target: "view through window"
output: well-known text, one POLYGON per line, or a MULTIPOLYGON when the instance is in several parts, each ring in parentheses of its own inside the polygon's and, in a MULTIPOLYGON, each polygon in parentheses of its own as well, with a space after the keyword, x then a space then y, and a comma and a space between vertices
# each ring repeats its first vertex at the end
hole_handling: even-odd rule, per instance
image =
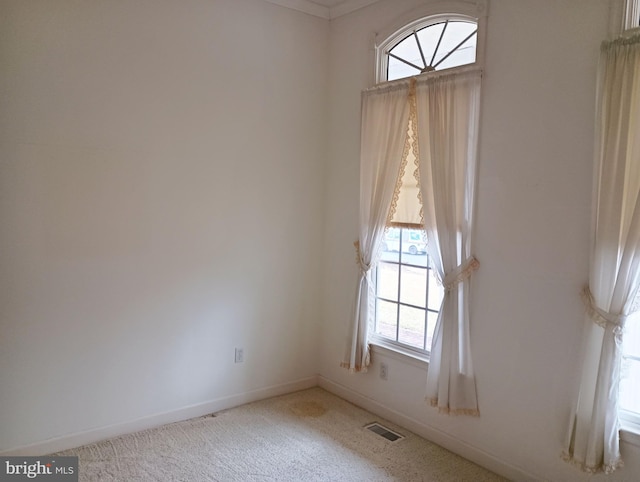
POLYGON ((383 251, 376 270, 376 318, 375 333, 393 342, 421 351, 429 352, 437 318, 444 292, 435 275, 426 252, 426 236, 424 231, 418 229, 396 228, 388 228, 383 243, 383 251))
MULTIPOLYGON (((620 393, 620 398, 619 405, 624 418, 640 425, 640 317, 640 313, 637 312, 627 320, 625 331, 623 346, 623 356, 621 372, 620 393)), ((636 306, 640 306, 640 292, 636 299, 636 306)))
POLYGON ((387 80, 394 80, 433 71, 475 63, 476 58, 477 40, 477 26, 476 22, 448 19, 418 29, 412 30, 401 40, 389 49, 387 53, 387 80))

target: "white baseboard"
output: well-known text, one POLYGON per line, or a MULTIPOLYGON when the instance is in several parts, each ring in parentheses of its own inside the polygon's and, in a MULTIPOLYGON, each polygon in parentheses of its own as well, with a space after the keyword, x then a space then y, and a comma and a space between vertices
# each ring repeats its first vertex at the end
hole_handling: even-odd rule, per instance
POLYGON ((0 452, 0 456, 44 455, 96 442, 110 438, 192 418, 260 400, 318 386, 332 393, 417 434, 455 453, 511 480, 526 481, 538 481, 537 477, 501 460, 485 451, 461 441, 442 431, 412 418, 345 386, 318 375, 283 384, 271 386, 216 399, 170 411, 152 415, 130 421, 66 435, 14 448, 0 452))
POLYGON ((33 455, 38 456, 57 452, 93 443, 110 438, 192 418, 198 417, 244 404, 318 386, 318 376, 313 376, 295 381, 254 390, 216 399, 170 411, 156 414, 130 421, 66 435, 14 448, 0 452, 0 456, 24 456, 33 455))
POLYGON ((352 389, 319 375, 318 380, 320 387, 352 403, 394 423, 483 467, 511 480, 538 482, 540 478, 506 462, 478 448, 464 442, 438 429, 423 423, 399 412, 352 389))

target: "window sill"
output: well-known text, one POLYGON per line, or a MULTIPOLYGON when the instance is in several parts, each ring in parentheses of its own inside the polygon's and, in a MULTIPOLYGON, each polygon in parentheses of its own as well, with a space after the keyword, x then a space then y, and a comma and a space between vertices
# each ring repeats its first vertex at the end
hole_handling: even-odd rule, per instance
POLYGON ((629 421, 625 419, 621 420, 620 439, 622 441, 640 448, 640 424, 629 421))
POLYGON ((374 356, 377 355, 395 359, 399 361, 425 370, 428 368, 429 360, 428 354, 423 355, 387 342, 384 340, 376 337, 370 340, 371 351, 374 356))

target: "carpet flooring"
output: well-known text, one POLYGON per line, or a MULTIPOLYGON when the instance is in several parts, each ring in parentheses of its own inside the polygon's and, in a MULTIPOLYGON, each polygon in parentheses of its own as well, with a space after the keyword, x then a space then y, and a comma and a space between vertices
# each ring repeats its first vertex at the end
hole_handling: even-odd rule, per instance
POLYGON ((302 391, 249 404, 210 415, 127 435, 59 453, 59 455, 78 455, 80 481, 183 481, 187 482, 222 481, 355 481, 462 481, 485 482, 506 480, 483 468, 370 413, 319 388, 302 391), (370 422, 378 422, 403 435, 402 439, 392 442, 365 428, 370 422))

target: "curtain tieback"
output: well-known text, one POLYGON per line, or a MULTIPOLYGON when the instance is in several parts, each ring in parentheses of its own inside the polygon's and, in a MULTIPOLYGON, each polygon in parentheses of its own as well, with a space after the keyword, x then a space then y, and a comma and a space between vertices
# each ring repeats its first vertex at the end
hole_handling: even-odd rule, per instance
POLYGON ((626 315, 610 313, 603 310, 598 307, 588 286, 585 286, 582 292, 582 299, 585 305, 587 313, 594 322, 605 329, 609 326, 613 326, 613 332, 617 335, 621 334, 623 327, 628 316, 626 315))
POLYGON ((455 268, 445 276, 442 283, 445 289, 449 291, 462 282, 471 277, 471 274, 479 268, 480 264, 478 260, 474 256, 470 256, 460 265, 455 268))
POLYGON ((370 270, 370 266, 364 263, 363 263, 360 249, 360 245, 359 241, 356 241, 353 243, 356 251, 356 265, 357 263, 360 270, 360 274, 364 277, 367 276, 370 270))

